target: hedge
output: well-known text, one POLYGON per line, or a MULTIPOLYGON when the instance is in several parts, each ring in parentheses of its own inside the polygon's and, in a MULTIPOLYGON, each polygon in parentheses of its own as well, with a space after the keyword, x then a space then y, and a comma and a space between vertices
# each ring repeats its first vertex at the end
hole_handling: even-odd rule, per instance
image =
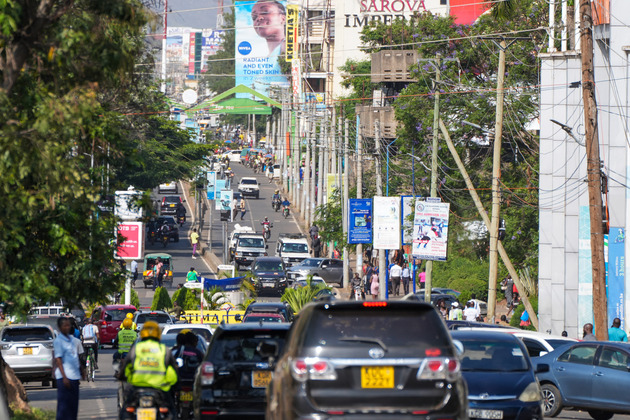
POLYGON ((158 287, 155 292, 151 307, 151 310, 164 310, 174 307, 169 296, 167 289, 163 287, 158 287))

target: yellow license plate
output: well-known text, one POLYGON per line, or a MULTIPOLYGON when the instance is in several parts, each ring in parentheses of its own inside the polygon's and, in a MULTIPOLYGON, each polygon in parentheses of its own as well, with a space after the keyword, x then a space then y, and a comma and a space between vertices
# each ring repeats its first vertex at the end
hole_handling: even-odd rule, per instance
POLYGON ((33 353, 33 348, 31 347, 24 347, 23 350, 23 355, 32 355, 33 353))
POLYGON ((361 368, 361 388, 394 388, 394 368, 391 366, 370 366, 361 368))
POLYGON ((272 377, 272 371, 254 371, 252 377, 252 388, 266 388, 271 381, 272 377))
POLYGON ((138 408, 136 414, 136 416, 137 420, 156 420, 157 418, 157 410, 154 408, 138 408))
POLYGON ((170 207, 175 207, 175 205, 174 204, 170 204, 170 207))
POLYGON ((193 396, 192 392, 188 391, 190 392, 181 392, 180 395, 180 401, 191 401, 193 400, 193 396))

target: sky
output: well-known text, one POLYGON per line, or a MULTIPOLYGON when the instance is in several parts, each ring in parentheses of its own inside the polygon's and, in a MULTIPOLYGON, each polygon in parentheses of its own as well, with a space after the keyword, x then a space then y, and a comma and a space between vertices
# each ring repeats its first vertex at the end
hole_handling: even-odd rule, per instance
MULTIPOLYGON (((199 29, 216 28, 216 19, 218 4, 218 0, 168 0, 168 7, 171 12, 168 16, 168 26, 173 27, 191 27, 199 29)), ((230 10, 231 1, 224 0, 224 11, 226 12, 230 10)))

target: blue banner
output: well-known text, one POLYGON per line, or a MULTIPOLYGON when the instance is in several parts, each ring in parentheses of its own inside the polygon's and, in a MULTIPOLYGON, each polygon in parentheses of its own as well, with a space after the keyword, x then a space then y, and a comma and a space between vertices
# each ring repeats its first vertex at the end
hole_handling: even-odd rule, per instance
POLYGON ((221 210, 222 208, 220 201, 221 190, 226 189, 226 180, 218 179, 216 179, 215 184, 215 189, 214 193, 215 201, 215 209, 217 210, 221 210))
POLYGON ((202 278, 204 285, 204 290, 209 290, 215 287, 219 287, 226 291, 239 291, 242 280, 246 277, 243 276, 239 277, 219 279, 202 278))
POLYGON ((212 200, 216 199, 215 198, 215 190, 216 176, 216 172, 214 171, 208 171, 207 174, 207 199, 212 200))
POLYGON ((372 243, 372 199, 349 199, 349 210, 348 239, 348 244, 372 243))
POLYGON ((624 319, 624 304, 625 282, 625 229, 621 228, 611 227, 609 231, 608 240, 607 288, 608 316, 608 324, 612 324, 613 318, 619 318, 621 321, 621 328, 625 330, 624 319))

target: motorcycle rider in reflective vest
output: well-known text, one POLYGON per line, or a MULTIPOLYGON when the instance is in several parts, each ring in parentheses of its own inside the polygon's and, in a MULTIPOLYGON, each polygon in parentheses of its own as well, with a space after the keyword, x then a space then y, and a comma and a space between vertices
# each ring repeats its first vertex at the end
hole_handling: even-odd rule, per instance
POLYGON ((126 318, 122 323, 122 329, 117 333, 116 343, 118 347, 118 351, 114 356, 114 360, 123 359, 126 357, 132 346, 135 342, 137 338, 137 332, 132 329, 133 322, 130 318, 126 318))

